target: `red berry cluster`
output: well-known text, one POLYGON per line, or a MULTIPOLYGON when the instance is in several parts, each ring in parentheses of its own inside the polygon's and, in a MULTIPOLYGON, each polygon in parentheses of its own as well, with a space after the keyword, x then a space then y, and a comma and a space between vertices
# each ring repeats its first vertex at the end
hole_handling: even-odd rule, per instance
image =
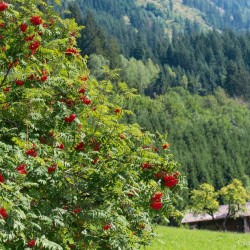
POLYGON ((33 248, 36 244, 36 240, 32 239, 34 240, 30 240, 27 244, 28 247, 33 248))
POLYGON ((161 192, 156 193, 151 199, 151 202, 150 207, 155 210, 160 210, 163 206, 162 201, 161 203, 161 199, 163 195, 161 192))
POLYGON ((24 23, 20 25, 19 26, 19 27, 22 32, 26 32, 26 31, 28 27, 29 26, 25 23, 24 23))
POLYGON ((27 174, 27 170, 25 169, 27 165, 26 164, 23 164, 19 165, 16 169, 20 174, 25 175, 27 174))
POLYGON ((16 85, 21 86, 25 84, 25 81, 17 79, 16 82, 15 80, 16 85))
POLYGON ((25 152, 27 156, 37 157, 38 153, 36 150, 36 146, 37 145, 33 144, 32 148, 28 150, 25 152))
POLYGON ((77 49, 73 48, 68 48, 65 50, 65 54, 68 56, 72 55, 76 54, 74 55, 79 55, 79 51, 78 53, 77 49))
POLYGON ((5 208, 1 207, 0 210, 0 214, 3 219, 6 219, 8 217, 7 210, 6 212, 5 208))
POLYGON ((80 142, 79 144, 75 146, 75 150, 79 151, 83 151, 85 146, 83 142, 80 142))
POLYGON ((96 138, 94 138, 90 140, 90 145, 93 149, 95 151, 99 151, 101 147, 101 145, 96 138))
POLYGON ((31 49, 32 54, 35 54, 41 43, 40 41, 33 41, 35 42, 31 42, 29 46, 30 51, 31 49))
POLYGON ((164 183, 166 187, 173 187, 177 185, 179 181, 176 177, 175 174, 173 175, 164 175, 163 178, 162 177, 164 183))
POLYGON ((44 82, 48 79, 47 71, 46 70, 42 70, 42 74, 40 78, 41 81, 44 82))
POLYGON ((48 168, 48 173, 53 173, 57 168, 57 164, 56 163, 54 164, 48 168))
POLYGON ((70 114, 69 116, 64 118, 64 121, 67 123, 72 123, 76 118, 76 114, 70 114))
POLYGON ((0 175, 0 183, 4 183, 5 179, 3 175, 1 173, 0 175))
POLYGON ((77 208, 72 211, 76 214, 79 214, 80 213, 82 209, 81 208, 77 208))
POLYGON ((152 164, 151 164, 147 162, 146 162, 141 165, 141 166, 143 170, 148 169, 152 169, 152 164))
POLYGON ((0 11, 4 11, 8 8, 8 4, 2 1, 0 3, 0 11))
POLYGON ((35 26, 42 24, 43 21, 41 17, 39 16, 33 16, 30 18, 30 22, 35 26))
POLYGON ((81 101, 85 104, 87 105, 91 104, 92 101, 87 97, 85 96, 81 97, 80 96, 81 101))
POLYGON ((109 224, 105 225, 104 224, 103 228, 105 231, 109 230, 112 226, 109 224))
POLYGON ((114 112, 118 114, 119 116, 122 112, 122 109, 120 108, 115 108, 114 112))
POLYGON ((167 144, 163 144, 162 147, 164 149, 168 149, 170 146, 170 144, 166 143, 167 144))

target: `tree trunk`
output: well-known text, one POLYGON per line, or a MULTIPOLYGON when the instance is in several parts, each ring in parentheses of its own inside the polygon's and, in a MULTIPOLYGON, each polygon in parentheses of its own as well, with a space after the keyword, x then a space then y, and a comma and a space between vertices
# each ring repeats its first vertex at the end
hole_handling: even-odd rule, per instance
POLYGON ((220 228, 216 220, 215 219, 213 213, 212 215, 212 219, 216 226, 217 230, 220 230, 220 228))

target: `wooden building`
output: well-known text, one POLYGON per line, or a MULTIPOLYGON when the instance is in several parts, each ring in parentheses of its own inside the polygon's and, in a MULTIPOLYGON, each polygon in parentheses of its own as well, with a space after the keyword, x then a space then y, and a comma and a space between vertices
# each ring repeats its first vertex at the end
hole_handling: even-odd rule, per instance
MULTIPOLYGON (((182 220, 182 224, 185 225, 189 225, 189 227, 195 229, 221 230, 225 230, 225 221, 228 211, 228 205, 221 205, 218 210, 214 215, 214 221, 211 215, 206 214, 202 214, 186 213, 183 219, 182 220)), ((237 213, 235 218, 229 217, 226 221, 226 230, 228 231, 239 232, 250 233, 250 202, 248 202, 244 211, 239 211, 241 212, 237 213)))

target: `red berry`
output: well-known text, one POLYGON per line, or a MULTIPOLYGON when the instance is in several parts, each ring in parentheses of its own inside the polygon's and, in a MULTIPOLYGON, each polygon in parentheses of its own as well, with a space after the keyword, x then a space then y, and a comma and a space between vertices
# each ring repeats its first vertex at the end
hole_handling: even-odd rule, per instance
POLYGON ((41 24, 43 20, 42 19, 40 16, 33 16, 30 18, 30 22, 34 25, 36 26, 41 24))
POLYGON ((99 158, 95 158, 92 162, 93 165, 97 164, 97 163, 99 160, 99 158))
POLYGON ((142 168, 143 170, 146 169, 152 169, 152 164, 151 164, 147 162, 142 164, 142 168))
POLYGON ((5 180, 3 175, 1 173, 0 175, 0 183, 4 183, 5 180))
POLYGON ((55 171, 57 167, 57 164, 54 164, 48 168, 48 173, 51 173, 55 171))
POLYGON ((22 165, 19 165, 16 169, 19 173, 24 175, 27 174, 27 170, 24 168, 28 165, 24 164, 20 164, 22 165))
POLYGON ((162 146, 163 149, 168 149, 170 146, 171 145, 167 143, 163 145, 162 146))
POLYGON ((0 208, 0 214, 4 220, 5 219, 8 217, 7 210, 6 212, 5 208, 1 207, 3 208, 0 208))
POLYGON ((42 75, 40 78, 40 80, 44 82, 45 81, 49 78, 48 77, 47 75, 42 75))
POLYGON ((82 151, 84 150, 84 146, 85 146, 83 142, 80 142, 76 147, 75 145, 75 150, 82 151))
POLYGON ((86 90, 83 86, 79 91, 79 93, 80 93, 84 94, 86 90))
POLYGON ((80 98, 84 104, 88 105, 91 104, 92 101, 87 97, 85 96, 80 98))
POLYGON ((32 240, 27 243, 28 247, 32 247, 31 248, 35 246, 36 244, 36 240, 32 240))
POLYGON ((61 144, 56 147, 62 150, 65 148, 64 144, 61 144))
POLYGON ((0 3, 0 11, 3 11, 7 9, 8 8, 8 4, 2 1, 0 3))
POLYGON ((18 79, 15 81, 16 85, 21 86, 25 84, 26 83, 22 80, 18 80, 18 79))
POLYGON ((36 52, 39 47, 41 43, 39 41, 35 41, 33 42, 29 45, 29 49, 31 50, 33 54, 36 52))
POLYGON ((8 92, 12 89, 10 87, 6 87, 4 90, 4 92, 8 92))
POLYGON ((26 36, 25 41, 32 41, 34 39, 35 35, 32 35, 27 37, 26 36))
POLYGON ((26 32, 26 31, 28 27, 29 26, 25 23, 24 23, 19 26, 19 27, 22 32, 26 32))
POLYGON ((163 178, 162 178, 166 187, 173 187, 177 185, 179 181, 175 176, 171 175, 164 175, 163 178))
POLYGON ((81 208, 76 208, 78 209, 74 209, 73 211, 76 215, 77 214, 81 212, 81 208))
POLYGON ((65 50, 65 54, 68 56, 75 54, 77 54, 75 55, 79 54, 77 50, 74 48, 68 48, 65 50))
POLYGON ((70 117, 65 117, 64 119, 66 123, 70 123, 74 121, 76 119, 76 115, 75 114, 71 114, 71 115, 68 116, 70 117))
POLYGON ((122 110, 123 109, 117 108, 113 111, 117 113, 117 114, 121 114, 122 110))
POLYGON ((103 227, 103 228, 105 231, 110 229, 112 227, 110 226, 112 225, 108 224, 103 227))
POLYGON ((151 208, 155 210, 160 210, 163 206, 163 204, 161 202, 157 201, 153 201, 150 205, 151 208))
POLYGON ((161 192, 156 193, 152 198, 151 197, 152 202, 161 202, 161 199, 163 195, 161 192))
POLYGON ((37 157, 38 153, 35 151, 34 147, 30 149, 25 152, 26 154, 26 155, 34 157, 34 158, 37 157))

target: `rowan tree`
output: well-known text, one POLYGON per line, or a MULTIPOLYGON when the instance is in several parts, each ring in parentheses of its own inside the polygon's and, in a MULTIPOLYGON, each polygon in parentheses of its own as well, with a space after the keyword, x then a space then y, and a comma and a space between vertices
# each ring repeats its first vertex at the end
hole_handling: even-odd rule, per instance
MULTIPOLYGON (((43 0, 13 0, 8 3, 0 2, 0 133, 0 246, 4 249, 23 249, 27 248, 44 249, 135 249, 148 244, 153 234, 152 220, 156 214, 166 217, 175 215, 176 211, 173 205, 173 199, 181 185, 183 177, 176 171, 177 165, 166 147, 156 148, 154 140, 155 136, 141 129, 137 124, 131 125, 121 124, 122 115, 131 113, 122 106, 135 96, 134 90, 130 90, 125 83, 112 84, 112 79, 117 77, 116 71, 106 71, 106 80, 98 82, 90 77, 90 73, 86 65, 86 58, 82 57, 76 43, 81 28, 71 19, 62 20, 56 12, 43 0)), ((166 138, 159 136, 163 146, 167 144, 166 138)))

